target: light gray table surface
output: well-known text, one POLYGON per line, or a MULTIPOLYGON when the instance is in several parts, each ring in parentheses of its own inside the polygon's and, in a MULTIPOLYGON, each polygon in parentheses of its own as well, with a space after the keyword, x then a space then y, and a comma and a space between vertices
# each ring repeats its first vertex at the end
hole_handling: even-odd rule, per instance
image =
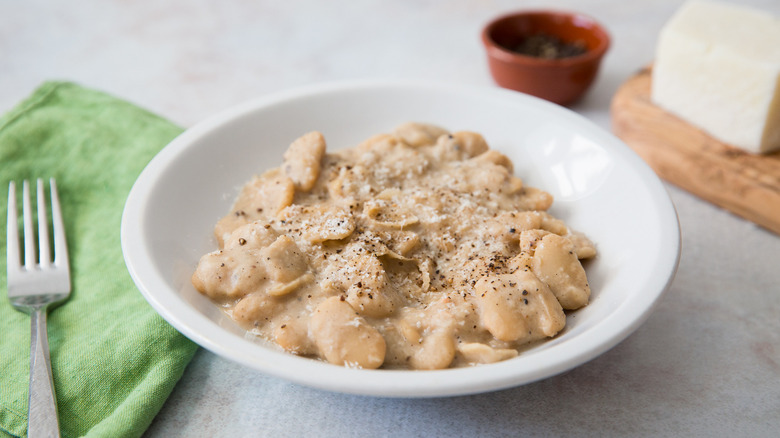
MULTIPOLYGON (((200 349, 147 433, 147 437, 242 436, 780 436, 780 237, 668 184, 667 189, 677 209, 682 233, 682 254, 677 276, 649 319, 635 333, 606 354, 563 374, 517 388, 479 395, 428 399, 385 399, 324 392, 263 375, 200 349)), ((7 111, 45 80, 69 80, 122 97, 187 127, 225 108, 268 93, 314 83, 358 79, 422 79, 493 87, 479 38, 479 30, 492 16, 518 9, 545 7, 581 11, 603 22, 614 40, 593 90, 571 109, 610 130, 609 102, 622 82, 653 59, 656 38, 662 25, 681 4, 680 0, 607 0, 529 1, 515 0, 214 1, 200 0, 82 1, 0 0, 0 111, 7 111)), ((778 0, 741 1, 780 14, 778 0)))

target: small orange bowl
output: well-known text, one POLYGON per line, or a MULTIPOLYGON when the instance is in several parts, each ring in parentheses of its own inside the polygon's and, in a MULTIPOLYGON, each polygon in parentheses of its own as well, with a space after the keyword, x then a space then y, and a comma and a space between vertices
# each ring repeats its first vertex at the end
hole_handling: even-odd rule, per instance
POLYGON ((487 53, 489 69, 495 81, 499 86, 529 94, 563 105, 568 105, 578 100, 587 90, 595 79, 602 59, 610 46, 610 37, 604 28, 592 18, 581 14, 558 11, 523 11, 498 17, 484 27, 481 37, 487 53), (523 54, 513 49, 521 45, 527 38, 541 35, 557 38, 563 44, 584 46, 585 52, 574 56, 552 59, 523 54))

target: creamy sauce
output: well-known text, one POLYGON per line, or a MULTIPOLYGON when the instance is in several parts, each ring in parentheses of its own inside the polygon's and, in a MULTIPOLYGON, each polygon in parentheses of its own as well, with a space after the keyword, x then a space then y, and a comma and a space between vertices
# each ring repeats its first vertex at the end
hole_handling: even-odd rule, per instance
POLYGON ((366 368, 437 369, 493 362, 515 357, 525 345, 557 335, 565 326, 565 311, 586 306, 591 292, 580 260, 596 255, 594 244, 546 212, 553 200, 549 193, 527 186, 515 175, 509 157, 490 149, 481 135, 470 132, 451 133, 431 125, 407 123, 390 134, 380 134, 351 149, 326 152, 325 140, 319 132, 308 133, 291 144, 281 166, 253 178, 242 190, 230 213, 217 223, 214 231, 221 249, 203 256, 191 280, 197 289, 224 307, 227 313, 243 327, 295 354, 321 358, 338 365, 366 368))

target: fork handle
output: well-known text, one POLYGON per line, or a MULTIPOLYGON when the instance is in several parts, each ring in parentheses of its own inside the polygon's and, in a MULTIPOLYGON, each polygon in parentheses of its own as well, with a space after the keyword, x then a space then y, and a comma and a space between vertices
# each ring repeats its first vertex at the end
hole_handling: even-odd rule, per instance
POLYGON ((31 313, 31 340, 30 363, 30 374, 28 408, 28 438, 49 437, 60 437, 56 402, 50 360, 47 330, 47 311, 44 307, 34 309, 31 313))

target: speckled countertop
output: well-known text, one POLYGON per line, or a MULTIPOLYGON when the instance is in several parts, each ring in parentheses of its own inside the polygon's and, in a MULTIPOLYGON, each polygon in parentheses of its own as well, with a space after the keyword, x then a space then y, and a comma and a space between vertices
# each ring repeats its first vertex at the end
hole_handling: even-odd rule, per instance
MULTIPOLYGON (((682 232, 682 255, 677 277, 653 314, 633 335, 605 354, 567 373, 522 387, 474 396, 416 400, 374 398, 322 392, 262 375, 201 349, 147 433, 148 437, 241 436, 776 436, 780 427, 780 237, 667 184, 678 211, 682 232)), ((609 130, 609 102, 617 89, 630 75, 652 61, 657 32, 682 1, 676 0, 578 0, 559 1, 483 0, 244 1, 170 0, 52 2, 41 0, 0 0, 0 111, 7 111, 45 80, 67 79, 120 96, 186 127, 251 97, 304 84, 362 78, 412 78, 491 86, 478 33, 483 24, 497 14, 520 8, 543 7, 577 10, 598 18, 609 30, 614 40, 595 86, 583 101, 571 108, 609 130)), ((778 0, 741 1, 780 14, 778 0)))

